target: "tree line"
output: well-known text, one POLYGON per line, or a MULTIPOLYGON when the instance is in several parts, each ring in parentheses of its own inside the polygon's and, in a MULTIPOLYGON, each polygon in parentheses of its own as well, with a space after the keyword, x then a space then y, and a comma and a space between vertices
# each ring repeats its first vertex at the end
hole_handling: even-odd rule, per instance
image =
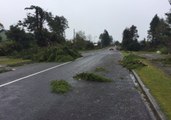
POLYGON ((125 28, 125 29, 123 32, 122 45, 122 49, 131 51, 144 50, 149 50, 151 51, 158 50, 164 53, 171 53, 171 18, 171 13, 169 12, 164 15, 166 15, 166 19, 161 18, 156 14, 153 18, 150 23, 150 29, 148 30, 148 34, 147 39, 141 40, 139 43, 138 39, 139 37, 137 27, 133 25, 129 28, 125 28))
MULTIPOLYGON (((100 40, 98 46, 95 46, 93 42, 91 40, 91 36, 87 37, 84 32, 81 31, 77 32, 73 39, 74 40, 66 40, 65 35, 65 31, 68 27, 69 28, 67 19, 65 17, 61 16, 54 15, 50 12, 45 11, 45 10, 38 6, 35 6, 31 5, 30 7, 26 7, 25 10, 28 11, 27 14, 26 18, 22 19, 24 20, 19 20, 16 25, 11 25, 9 30, 5 32, 7 36, 8 40, 4 42, 2 42, 2 38, 0 36, 0 43, 1 41, 0 48, 0 55, 4 55, 13 54, 13 52, 19 52, 25 50, 29 50, 35 48, 42 48, 56 46, 61 45, 70 47, 77 50, 84 50, 104 47, 109 46, 112 42, 112 36, 110 36, 107 30, 104 30, 104 33, 100 34, 99 38, 100 40)), ((4 26, 0 22, 0 32, 4 30, 4 26)))

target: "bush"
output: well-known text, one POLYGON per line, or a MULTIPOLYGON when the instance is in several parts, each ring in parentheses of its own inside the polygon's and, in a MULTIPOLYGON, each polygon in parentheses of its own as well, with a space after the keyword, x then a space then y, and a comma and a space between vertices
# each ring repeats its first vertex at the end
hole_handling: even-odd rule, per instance
POLYGON ((107 72, 107 70, 105 68, 101 67, 96 67, 95 72, 107 72))
POLYGON ((162 47, 162 49, 161 47, 159 51, 163 54, 168 54, 169 52, 168 48, 166 47, 162 47))
POLYGON ((124 67, 128 68, 129 70, 143 67, 143 66, 147 66, 138 59, 142 58, 133 54, 128 54, 130 55, 125 56, 121 62, 121 63, 123 66, 124 67))
POLYGON ((71 90, 71 85, 67 82, 63 80, 55 80, 53 81, 52 81, 50 85, 51 85, 51 91, 54 93, 58 93, 62 94, 67 92, 71 90))
POLYGON ((13 41, 4 41, 6 42, 2 42, 0 45, 0 56, 4 56, 11 55, 14 51, 15 53, 15 50, 17 46, 15 42, 13 41))
POLYGON ((34 47, 30 49, 25 49, 20 52, 16 52, 18 51, 12 53, 13 57, 27 59, 31 59, 32 61, 41 62, 64 62, 71 61, 79 57, 81 57, 81 55, 76 51, 72 49, 70 49, 67 47, 57 46, 53 46, 55 47, 50 47, 44 48, 34 47))
POLYGON ((102 76, 97 75, 93 73, 86 73, 82 72, 84 73, 77 74, 73 77, 74 79, 79 80, 93 81, 102 82, 112 82, 112 80, 104 77, 102 76))
POLYGON ((73 50, 66 47, 51 47, 47 48, 39 49, 37 53, 33 55, 32 59, 35 61, 42 62, 64 62, 71 61, 81 56, 78 52, 73 50))

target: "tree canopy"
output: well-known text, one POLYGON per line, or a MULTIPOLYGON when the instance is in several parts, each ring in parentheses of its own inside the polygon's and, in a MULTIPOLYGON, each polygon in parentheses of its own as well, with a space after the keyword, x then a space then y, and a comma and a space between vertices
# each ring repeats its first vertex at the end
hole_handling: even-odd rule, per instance
POLYGON ((140 46, 139 48, 138 37, 139 39, 138 31, 136 26, 133 25, 129 28, 125 28, 125 30, 123 32, 122 47, 123 49, 133 51, 139 50, 140 46))
POLYGON ((33 6, 33 5, 29 7, 24 8, 26 9, 24 10, 34 10, 34 12, 32 13, 28 13, 26 18, 22 21, 19 21, 18 25, 24 28, 28 31, 34 34, 36 40, 38 45, 41 46, 47 46, 52 45, 55 43, 60 43, 66 40, 64 35, 65 31, 68 27, 68 23, 66 19, 62 16, 56 16, 54 17, 51 12, 48 12, 44 10, 38 6, 33 6))
POLYGON ((111 44, 113 40, 112 36, 110 36, 107 30, 104 30, 104 32, 100 34, 99 38, 101 41, 101 45, 102 47, 106 47, 110 45, 111 44))

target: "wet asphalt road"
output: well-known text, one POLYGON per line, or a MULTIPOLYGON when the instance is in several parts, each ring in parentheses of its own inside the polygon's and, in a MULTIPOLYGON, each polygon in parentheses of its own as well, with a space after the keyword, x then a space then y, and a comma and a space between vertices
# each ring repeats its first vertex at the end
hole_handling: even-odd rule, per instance
MULTIPOLYGON (((84 57, 67 64, 42 73, 22 80, 0 88, 0 120, 151 120, 148 110, 145 105, 139 93, 136 88, 135 88, 128 71, 120 65, 118 61, 121 59, 121 55, 118 51, 101 50, 94 52, 88 53, 84 53, 84 57), (72 78, 76 73, 87 71, 95 72, 95 67, 103 67, 108 71, 104 72, 100 72, 96 73, 110 78, 114 81, 111 83, 100 83, 84 81, 77 81, 72 78), (59 79, 63 79, 69 82, 73 86, 72 91, 66 94, 62 95, 55 94, 51 93, 50 88, 50 81, 59 79)), ((14 71, 0 74, 0 85, 31 74, 58 65, 57 63, 36 63, 34 64, 26 65, 18 68, 14 71)))

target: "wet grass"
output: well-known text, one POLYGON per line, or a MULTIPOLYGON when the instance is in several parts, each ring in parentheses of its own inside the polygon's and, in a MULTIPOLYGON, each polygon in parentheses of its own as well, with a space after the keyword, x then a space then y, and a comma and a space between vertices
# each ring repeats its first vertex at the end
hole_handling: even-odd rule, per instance
POLYGON ((31 60, 15 59, 13 58, 4 57, 0 57, 0 65, 4 65, 12 67, 15 66, 19 66, 27 63, 31 63, 31 60))
POLYGON ((71 89, 71 85, 67 82, 64 80, 55 80, 53 81, 52 81, 50 85, 51 85, 51 90, 53 93, 57 93, 62 94, 69 92, 71 89))
POLYGON ((149 88, 151 93, 156 99, 159 104, 159 105, 169 119, 171 120, 171 80, 170 76, 168 76, 161 70, 151 64, 147 61, 143 61, 148 65, 148 67, 144 67, 140 69, 137 69, 135 70, 138 74, 142 80, 145 85, 149 88))
MULTIPOLYGON (((137 67, 135 68, 132 66, 129 68, 133 67, 145 85, 150 91, 150 92, 154 97, 159 105, 161 109, 165 114, 169 120, 171 120, 171 77, 169 76, 163 71, 152 64, 150 60, 139 58, 137 57, 136 59, 141 61, 142 63, 146 65, 146 66, 139 68, 141 67, 137 67)), ((170 63, 170 60, 166 60, 164 61, 169 61, 170 63)), ((127 55, 128 57, 128 54, 127 55)))
POLYGON ((95 72, 107 72, 107 70, 105 68, 101 67, 96 67, 95 72))
POLYGON ((142 58, 138 56, 131 53, 132 54, 126 54, 128 55, 124 56, 121 62, 122 66, 125 67, 130 70, 132 69, 141 68, 145 66, 146 66, 141 60, 142 58))
POLYGON ((108 78, 102 76, 92 73, 86 73, 82 72, 84 73, 77 74, 73 77, 74 79, 79 80, 93 81, 100 82, 112 82, 112 80, 108 78))

